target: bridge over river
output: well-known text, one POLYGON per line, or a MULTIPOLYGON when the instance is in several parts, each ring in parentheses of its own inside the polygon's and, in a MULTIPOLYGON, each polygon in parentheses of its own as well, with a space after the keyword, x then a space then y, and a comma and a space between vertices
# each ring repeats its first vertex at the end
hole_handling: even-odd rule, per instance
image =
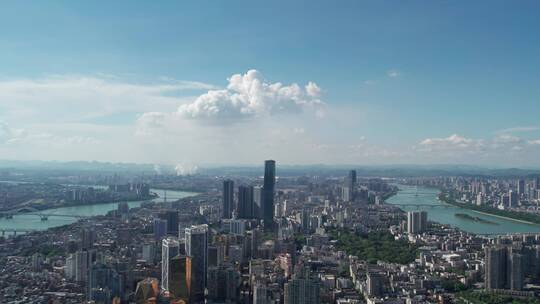
POLYGON ((48 220, 49 217, 60 217, 76 219, 77 220, 89 218, 90 216, 79 215, 75 214, 63 214, 39 212, 19 213, 4 212, 0 212, 0 218, 4 218, 9 219, 13 218, 13 216, 18 215, 32 216, 36 216, 40 218, 43 221, 48 220))

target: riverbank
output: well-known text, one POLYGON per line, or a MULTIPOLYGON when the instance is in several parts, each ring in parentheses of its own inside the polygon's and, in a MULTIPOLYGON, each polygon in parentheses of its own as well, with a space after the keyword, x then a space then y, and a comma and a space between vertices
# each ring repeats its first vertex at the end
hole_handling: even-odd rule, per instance
MULTIPOLYGON (((63 208, 81 208, 112 204, 117 204, 123 202, 125 202, 129 204, 150 201, 158 202, 156 201, 160 198, 165 198, 165 192, 167 200, 172 201, 189 197, 194 197, 201 194, 200 192, 182 191, 176 190, 151 188, 149 196, 136 198, 110 200, 83 204, 75 202, 66 202, 56 205, 50 205, 34 206, 26 208, 20 208, 0 211, 0 218, 6 218, 6 216, 30 214, 50 210, 55 210, 63 208), (162 192, 162 195, 159 195, 158 192, 162 192), (181 192, 181 196, 177 194, 181 192)), ((92 185, 95 187, 102 187, 100 186, 92 185)))
POLYGON ((513 221, 526 224, 540 226, 540 216, 532 214, 521 214, 523 213, 516 214, 517 212, 501 210, 489 207, 476 206, 476 205, 460 203, 456 201, 446 197, 445 193, 441 192, 439 196, 439 200, 444 203, 454 206, 469 210, 476 213, 490 216, 513 221), (534 219, 532 220, 523 219, 523 217, 530 217, 534 219))
MULTIPOLYGON (((10 219, 4 218, 0 218, 0 230, 5 229, 12 231, 26 231, 45 230, 51 228, 72 224, 78 221, 79 216, 89 217, 105 215, 109 212, 118 208, 118 202, 110 202, 108 203, 93 205, 84 205, 67 207, 48 209, 42 213, 50 215, 47 220, 43 221, 37 214, 27 213, 16 214, 10 219)), ((170 202, 189 198, 190 200, 201 194, 192 192, 174 191, 167 190, 167 202, 170 202)), ((150 201, 160 204, 163 203, 164 192, 163 190, 151 188, 150 191, 158 194, 159 196, 150 201)), ((138 208, 146 201, 132 201, 127 203, 129 208, 138 208)))
POLYGON ((44 211, 54 209, 72 207, 80 207, 97 205, 115 203, 128 202, 151 201, 160 197, 155 193, 146 197, 125 199, 107 200, 97 202, 93 202, 85 204, 74 202, 67 202, 56 205, 48 205, 25 207, 20 208, 16 209, 5 210, 0 212, 0 219, 3 214, 15 215, 20 214, 25 214, 44 211))
POLYGON ((482 235, 504 235, 510 233, 514 234, 519 233, 540 233, 540 225, 536 225, 522 222, 510 218, 506 218, 489 214, 481 213, 459 206, 450 206, 437 198, 441 190, 431 187, 429 188, 420 186, 399 184, 400 191, 388 199, 385 203, 396 206, 404 212, 413 211, 427 211, 429 221, 447 225, 471 233, 482 235), (499 224, 495 225, 476 221, 473 221, 460 217, 454 215, 458 213, 467 214, 472 217, 478 217, 499 224), (439 206, 446 205, 446 207, 439 206))

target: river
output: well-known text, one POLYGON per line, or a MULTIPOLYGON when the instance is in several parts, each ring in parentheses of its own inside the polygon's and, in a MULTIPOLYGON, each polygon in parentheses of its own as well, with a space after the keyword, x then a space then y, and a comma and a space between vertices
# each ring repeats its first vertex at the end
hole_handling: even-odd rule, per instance
MULTIPOLYGON (((47 221, 42 221, 40 217, 34 214, 19 214, 10 219, 4 218, 0 218, 0 230, 7 229, 11 229, 22 230, 26 229, 33 230, 43 230, 54 227, 70 224, 78 220, 71 217, 49 216, 47 221)), ((112 203, 95 204, 91 205, 64 207, 44 210, 40 213, 47 214, 69 215, 78 216, 91 216, 104 215, 109 211, 117 209, 118 202, 110 202, 112 203)), ((166 193, 167 201, 174 201, 183 198, 196 195, 197 193, 181 191, 177 191, 167 190, 166 193)), ((156 189, 149 190, 160 196, 152 200, 156 202, 163 202, 164 198, 165 190, 156 189)), ((127 202, 130 208, 140 206, 144 200, 127 202)), ((12 233, 5 233, 7 235, 12 233)))
MULTIPOLYGON (((411 211, 422 210, 428 212, 428 219, 431 221, 450 225, 465 231, 480 234, 496 234, 519 233, 540 233, 540 225, 528 224, 498 217, 481 214, 480 213, 458 207, 441 208, 401 206, 400 208, 405 211, 411 211), (461 213, 487 220, 496 224, 483 223, 455 216, 456 213, 461 213)), ((400 189, 398 193, 387 200, 386 203, 397 205, 419 204, 432 205, 444 205, 438 199, 439 190, 425 187, 418 187, 418 190, 413 186, 398 185, 400 189)))

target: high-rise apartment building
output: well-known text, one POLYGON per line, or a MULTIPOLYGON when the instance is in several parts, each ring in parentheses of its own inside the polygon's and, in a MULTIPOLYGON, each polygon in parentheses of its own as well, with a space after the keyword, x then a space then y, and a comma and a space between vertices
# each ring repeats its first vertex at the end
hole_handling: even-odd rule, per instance
POLYGON ((522 290, 523 286, 524 273, 523 256, 512 248, 505 246, 490 246, 485 248, 485 287, 487 290, 500 289, 522 290))

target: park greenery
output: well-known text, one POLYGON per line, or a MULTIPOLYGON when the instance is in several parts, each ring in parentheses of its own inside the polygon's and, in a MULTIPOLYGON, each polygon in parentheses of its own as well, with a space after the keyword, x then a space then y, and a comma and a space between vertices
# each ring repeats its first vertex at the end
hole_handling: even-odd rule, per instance
POLYGON ((57 245, 42 244, 37 247, 38 248, 33 248, 25 249, 22 254, 25 256, 30 256, 36 253, 38 253, 46 257, 62 256, 66 254, 66 250, 62 247, 57 245))
POLYGON ((346 252, 347 254, 356 256, 361 259, 366 261, 372 265, 380 261, 403 264, 407 264, 414 261, 417 255, 417 246, 403 239, 397 240, 387 231, 373 231, 366 234, 363 234, 345 229, 334 229, 329 231, 331 238, 336 241, 337 248, 346 252))
POLYGON ((518 298, 514 298, 510 296, 505 295, 501 295, 488 292, 469 291, 465 291, 458 294, 457 299, 458 299, 457 303, 462 304, 525 304, 540 304, 540 299, 530 298, 524 299, 518 298))
POLYGON ((499 216, 520 220, 537 224, 540 224, 540 216, 535 214, 513 211, 506 210, 502 210, 488 206, 480 206, 473 204, 462 203, 458 202, 443 192, 440 196, 440 200, 448 204, 456 206, 463 208, 486 213, 494 215, 499 216))

